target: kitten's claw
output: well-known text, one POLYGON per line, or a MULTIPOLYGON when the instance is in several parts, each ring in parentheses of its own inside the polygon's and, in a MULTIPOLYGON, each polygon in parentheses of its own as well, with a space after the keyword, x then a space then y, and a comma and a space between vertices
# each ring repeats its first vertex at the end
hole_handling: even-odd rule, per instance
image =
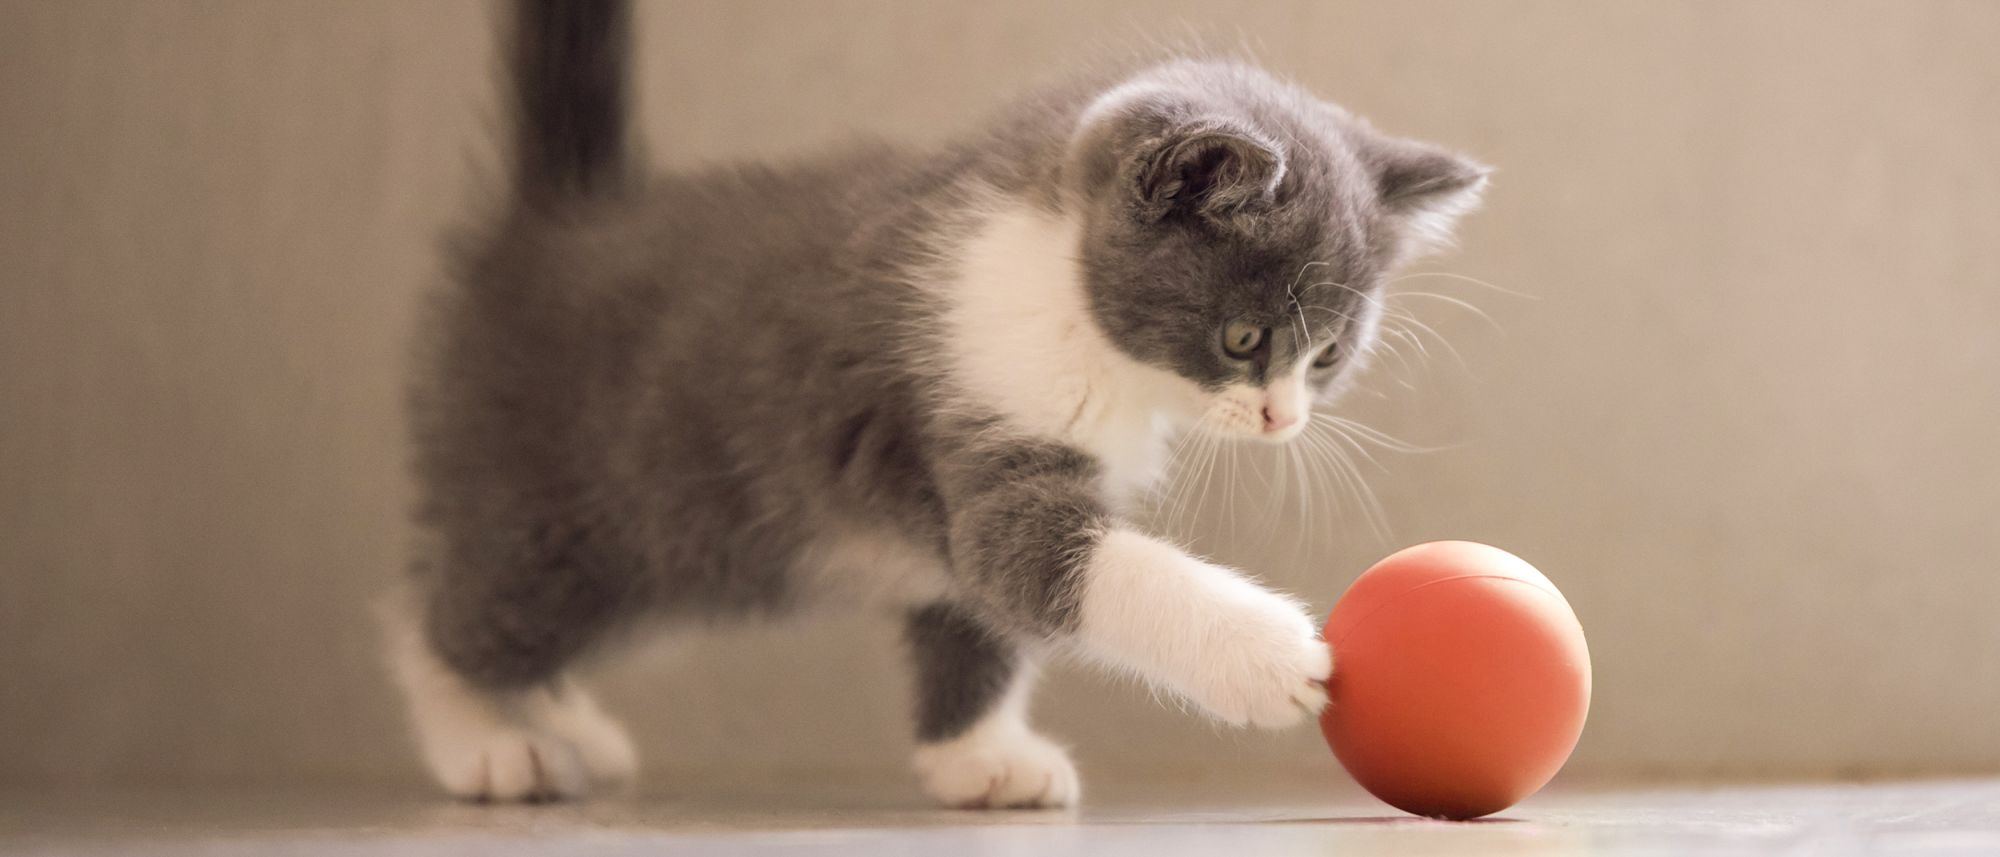
POLYGON ((1262 616, 1239 619, 1244 632, 1239 634, 1187 690, 1188 696, 1219 719, 1234 725, 1261 728, 1285 728, 1318 714, 1328 701, 1324 677, 1332 672, 1331 651, 1312 631, 1309 622, 1288 602, 1273 594, 1274 605, 1266 607, 1262 616))
POLYGON ((1332 654, 1301 605, 1233 571, 1201 561, 1166 543, 1132 532, 1112 532, 1100 543, 1083 603, 1083 633, 1088 649, 1117 665, 1132 669, 1188 700, 1221 721, 1240 726, 1278 728, 1293 725, 1326 705, 1326 681, 1332 673, 1332 654))

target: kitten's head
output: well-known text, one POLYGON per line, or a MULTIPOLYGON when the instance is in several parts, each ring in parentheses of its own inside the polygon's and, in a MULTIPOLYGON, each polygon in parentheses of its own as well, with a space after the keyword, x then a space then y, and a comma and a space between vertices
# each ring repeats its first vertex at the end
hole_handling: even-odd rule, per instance
POLYGON ((1224 432, 1274 441, 1288 441, 1303 429, 1314 403, 1336 396, 1374 344, 1387 271, 1448 240, 1454 219, 1476 205, 1488 169, 1435 147, 1385 136, 1339 108, 1245 65, 1187 62, 1156 68, 1102 95, 1082 113, 1065 162, 1065 190, 1083 211, 1082 269, 1094 319, 1122 352, 1185 380, 1172 408, 1224 432))

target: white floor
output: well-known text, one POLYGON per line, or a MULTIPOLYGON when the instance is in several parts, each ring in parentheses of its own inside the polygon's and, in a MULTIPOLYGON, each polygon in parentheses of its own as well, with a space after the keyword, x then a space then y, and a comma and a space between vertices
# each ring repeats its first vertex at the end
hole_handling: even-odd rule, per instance
POLYGON ((453 804, 417 790, 301 789, 138 791, 114 794, 13 791, 0 795, 0 855, 482 855, 752 855, 794 850, 847 855, 1227 855, 1373 855, 2000 854, 2000 779, 1892 783, 1777 786, 1568 788, 1546 793, 1496 818, 1466 824, 1403 817, 1350 788, 1236 783, 1130 784, 1100 786, 1078 812, 988 813, 928 810, 903 789, 820 786, 628 797, 557 806, 491 807, 453 804))

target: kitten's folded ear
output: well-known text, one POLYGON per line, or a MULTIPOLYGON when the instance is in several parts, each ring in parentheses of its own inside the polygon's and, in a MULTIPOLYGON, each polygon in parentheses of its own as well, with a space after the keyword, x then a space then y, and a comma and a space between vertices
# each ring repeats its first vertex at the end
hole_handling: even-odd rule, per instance
POLYGON ((1093 195, 1110 192, 1138 220, 1152 222, 1175 216, 1194 216, 1222 222, 1272 200, 1287 166, 1280 146, 1227 115, 1207 112, 1186 104, 1137 99, 1128 102, 1089 111, 1071 146, 1069 168, 1081 191, 1093 195))
POLYGON ((1365 149, 1365 160, 1375 180, 1380 200, 1399 230, 1399 255, 1406 259, 1450 246, 1457 220, 1477 208, 1491 172, 1489 167, 1431 145, 1401 139, 1377 137, 1365 149))
POLYGON ((1141 213, 1160 220, 1175 214, 1198 215, 1214 219, 1227 218, 1252 206, 1271 202, 1285 169, 1284 157, 1275 144, 1221 119, 1171 125, 1163 135, 1147 142, 1134 157, 1134 185, 1141 213))

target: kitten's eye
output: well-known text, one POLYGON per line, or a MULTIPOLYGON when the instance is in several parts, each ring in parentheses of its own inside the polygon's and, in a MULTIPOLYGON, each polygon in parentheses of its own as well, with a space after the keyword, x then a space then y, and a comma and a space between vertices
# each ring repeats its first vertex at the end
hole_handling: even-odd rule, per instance
POLYGON ((1226 353, 1233 358, 1241 360, 1250 358, 1263 341, 1266 335, 1267 329, 1247 321, 1238 320, 1229 323, 1223 330, 1223 346, 1226 353))
POLYGON ((1331 367, 1336 361, 1339 355, 1339 343, 1336 342, 1328 346, 1319 353, 1312 362, 1313 367, 1322 369, 1331 367))

